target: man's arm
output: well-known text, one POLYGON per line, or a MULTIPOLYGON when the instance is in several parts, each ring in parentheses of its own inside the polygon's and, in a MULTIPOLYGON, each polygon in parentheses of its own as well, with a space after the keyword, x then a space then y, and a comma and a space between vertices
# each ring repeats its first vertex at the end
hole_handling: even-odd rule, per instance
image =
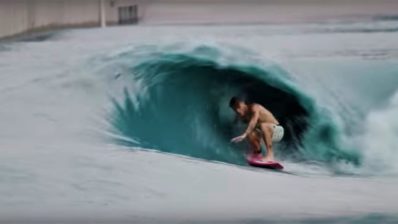
POLYGON ((245 132, 241 135, 232 139, 231 141, 237 143, 235 142, 239 142, 246 138, 248 134, 250 134, 254 129, 258 121, 259 115, 259 110, 255 107, 253 107, 252 110, 253 115, 245 132))
POLYGON ((251 133, 254 129, 255 128, 259 118, 259 110, 255 107, 253 107, 253 112, 252 110, 253 115, 245 132, 244 131, 244 135, 247 135, 251 133))

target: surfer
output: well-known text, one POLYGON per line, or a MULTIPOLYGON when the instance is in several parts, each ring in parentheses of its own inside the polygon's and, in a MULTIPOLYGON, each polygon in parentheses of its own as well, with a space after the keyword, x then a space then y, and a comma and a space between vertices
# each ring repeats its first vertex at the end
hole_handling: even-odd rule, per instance
POLYGON ((248 126, 244 133, 241 135, 232 139, 231 142, 235 143, 240 142, 247 138, 248 141, 255 154, 261 153, 261 140, 263 140, 267 149, 266 156, 262 159, 265 161, 274 161, 274 158, 272 146, 272 142, 278 142, 283 138, 284 130, 272 113, 261 105, 256 103, 248 104, 244 101, 236 97, 232 97, 230 101, 229 106, 234 110, 236 114, 236 118, 241 120, 246 123, 248 123, 248 126))

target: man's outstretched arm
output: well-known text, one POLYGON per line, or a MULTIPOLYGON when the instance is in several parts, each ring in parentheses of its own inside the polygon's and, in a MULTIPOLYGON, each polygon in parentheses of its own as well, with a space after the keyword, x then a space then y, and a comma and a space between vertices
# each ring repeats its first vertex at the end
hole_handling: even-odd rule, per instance
POLYGON ((254 110, 253 113, 253 117, 252 117, 246 130, 243 135, 247 135, 251 133, 254 129, 258 121, 259 117, 259 112, 258 110, 254 110))
POLYGON ((241 135, 232 139, 231 141, 234 142, 239 142, 246 138, 248 134, 250 134, 254 129, 258 121, 259 115, 259 111, 255 108, 253 108, 253 115, 245 132, 241 135))

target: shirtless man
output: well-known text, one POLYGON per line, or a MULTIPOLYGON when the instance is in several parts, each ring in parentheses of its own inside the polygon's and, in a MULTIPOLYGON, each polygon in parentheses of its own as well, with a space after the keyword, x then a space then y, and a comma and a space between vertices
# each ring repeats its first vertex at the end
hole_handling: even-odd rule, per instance
POLYGON ((265 161, 273 161, 274 159, 273 151, 272 146, 272 142, 278 142, 282 139, 284 132, 283 127, 279 125, 279 123, 270 111, 260 105, 255 103, 251 104, 247 104, 242 100, 236 97, 232 97, 229 104, 232 109, 236 112, 237 118, 242 120, 246 123, 248 123, 248 126, 244 133, 241 135, 230 140, 235 143, 240 142, 246 138, 247 138, 255 154, 256 153, 261 153, 261 140, 262 138, 267 149, 266 156, 262 159, 265 161))

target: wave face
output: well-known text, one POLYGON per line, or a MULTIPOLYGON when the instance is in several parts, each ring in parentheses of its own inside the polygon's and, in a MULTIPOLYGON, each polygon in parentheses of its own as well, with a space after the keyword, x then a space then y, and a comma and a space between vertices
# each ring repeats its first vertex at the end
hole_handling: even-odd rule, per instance
POLYGON ((177 50, 173 47, 157 48, 148 46, 133 49, 110 57, 106 61, 120 71, 115 77, 116 88, 124 90, 112 96, 112 110, 109 117, 114 132, 119 136, 113 139, 119 144, 185 155, 210 160, 221 161, 236 164, 245 164, 244 155, 249 146, 244 143, 238 145, 229 143, 230 139, 240 133, 246 127, 233 124, 234 114, 228 105, 230 98, 236 95, 244 97, 247 101, 260 103, 273 112, 285 129, 285 136, 282 142, 276 145, 276 153, 279 158, 300 161, 313 161, 324 164, 332 164, 339 160, 356 165, 360 164, 361 158, 355 151, 346 149, 340 145, 340 132, 338 126, 323 108, 319 107, 314 100, 296 85, 286 71, 274 63, 258 60, 254 54, 241 49, 222 50, 216 47, 204 46, 195 47, 188 50, 177 50))

